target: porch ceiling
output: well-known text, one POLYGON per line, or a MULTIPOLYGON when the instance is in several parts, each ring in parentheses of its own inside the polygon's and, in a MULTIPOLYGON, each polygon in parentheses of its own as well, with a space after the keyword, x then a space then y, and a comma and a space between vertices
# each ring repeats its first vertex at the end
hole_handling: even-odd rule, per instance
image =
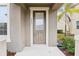
POLYGON ((19 5, 26 9, 29 7, 49 7, 53 10, 56 10, 60 8, 63 4, 61 3, 18 3, 18 5, 19 5))
POLYGON ((51 7, 51 6, 55 4, 53 3, 26 3, 25 5, 28 7, 32 7, 30 6, 35 7, 51 7))

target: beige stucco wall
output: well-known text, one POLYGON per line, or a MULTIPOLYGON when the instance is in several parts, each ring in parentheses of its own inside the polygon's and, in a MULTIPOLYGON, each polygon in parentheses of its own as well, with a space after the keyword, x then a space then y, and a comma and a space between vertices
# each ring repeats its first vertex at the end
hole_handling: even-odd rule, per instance
POLYGON ((48 33, 49 31, 48 35, 49 33, 48 37, 49 37, 48 41, 48 45, 54 47, 52 46, 56 46, 57 40, 57 11, 52 11, 50 8, 49 13, 49 22, 48 20, 49 24, 49 26, 48 33))
POLYGON ((24 32, 21 31, 24 31, 24 29, 21 28, 23 23, 21 20, 23 20, 24 17, 23 15, 23 13, 21 14, 22 11, 21 11, 21 7, 15 4, 10 4, 10 39, 11 39, 11 42, 7 44, 8 51, 11 51, 11 52, 18 52, 18 51, 21 51, 25 45, 24 43, 25 41, 24 41, 24 37, 23 37, 24 35, 22 35, 24 32), (22 23, 22 24, 21 24, 22 23), (22 35, 22 36, 21 35, 22 35))
POLYGON ((21 40, 24 48, 25 46, 26 41, 25 43, 26 37, 26 21, 25 23, 26 17, 26 10, 22 8, 21 9, 21 17, 20 15, 21 19, 21 23, 20 26, 21 24, 20 30, 21 28, 21 34, 20 32, 21 40))
MULTIPOLYGON (((79 21, 79 13, 74 13, 73 16, 74 23, 74 27, 75 37, 78 37, 76 38, 75 39, 75 56, 79 56, 79 29, 77 29, 77 26, 76 21, 79 21)), ((74 8, 79 9, 79 5, 78 5, 74 8)))
POLYGON ((73 23, 72 21, 73 27, 73 33, 75 34, 75 39, 74 37, 75 41, 75 56, 79 56, 79 29, 77 29, 77 25, 76 22, 79 21, 79 14, 78 13, 74 13, 72 16, 72 19, 73 23), (76 37, 77 35, 78 37, 77 39, 76 37))
POLYGON ((79 40, 76 40, 75 38, 75 56, 79 56, 79 40))
POLYGON ((14 4, 10 4, 10 31, 11 37, 10 35, 11 42, 7 44, 8 48, 8 51, 15 52, 21 51, 25 46, 30 46, 30 12, 28 8, 27 10, 18 5, 14 4))
POLYGON ((6 56, 7 55, 7 51, 6 40, 2 40, 4 41, 0 41, 0 56, 6 56))
POLYGON ((30 46, 31 44, 30 45, 31 41, 31 36, 30 31, 31 33, 30 28, 30 10, 28 8, 26 11, 26 22, 25 20, 26 26, 26 39, 25 43, 26 41, 26 46, 30 46))

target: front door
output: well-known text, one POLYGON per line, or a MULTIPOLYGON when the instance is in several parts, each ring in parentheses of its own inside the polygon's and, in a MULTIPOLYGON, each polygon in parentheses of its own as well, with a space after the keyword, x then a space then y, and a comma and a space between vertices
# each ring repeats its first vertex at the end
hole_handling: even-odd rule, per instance
POLYGON ((46 44, 46 12, 44 11, 33 11, 33 44, 46 44))

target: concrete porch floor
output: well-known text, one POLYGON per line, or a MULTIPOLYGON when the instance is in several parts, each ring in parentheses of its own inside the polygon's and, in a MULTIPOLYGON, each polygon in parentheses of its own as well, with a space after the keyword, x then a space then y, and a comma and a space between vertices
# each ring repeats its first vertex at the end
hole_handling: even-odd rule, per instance
POLYGON ((35 45, 31 47, 25 47, 23 50, 23 51, 16 53, 15 57, 16 56, 66 56, 56 47, 48 47, 44 45, 35 45))

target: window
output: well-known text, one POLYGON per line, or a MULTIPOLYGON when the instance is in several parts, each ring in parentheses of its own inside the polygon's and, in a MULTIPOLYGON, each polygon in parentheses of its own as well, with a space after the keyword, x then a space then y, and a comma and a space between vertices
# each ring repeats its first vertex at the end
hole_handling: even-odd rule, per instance
POLYGON ((7 5, 0 5, 0 35, 7 35, 7 22, 8 18, 7 13, 8 15, 8 10, 7 5))
POLYGON ((77 26, 77 29, 79 29, 79 21, 76 22, 77 26))
POLYGON ((7 35, 7 23, 0 23, 0 35, 7 35))

